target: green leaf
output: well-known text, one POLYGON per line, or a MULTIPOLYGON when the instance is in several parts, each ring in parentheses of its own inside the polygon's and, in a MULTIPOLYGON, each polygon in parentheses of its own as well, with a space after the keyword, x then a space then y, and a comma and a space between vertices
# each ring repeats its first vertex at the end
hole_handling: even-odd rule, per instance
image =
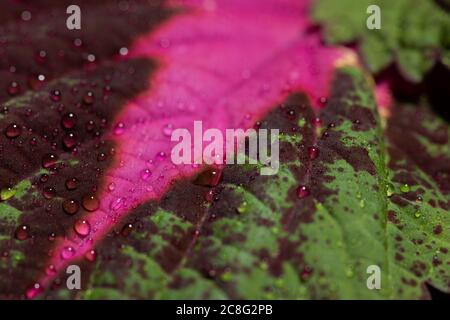
MULTIPOLYGON (((212 189, 187 180, 176 183, 168 194, 159 202, 149 202, 139 207, 97 248, 98 258, 94 265, 83 267, 94 270, 84 284, 78 298, 229 299, 415 299, 428 297, 427 284, 450 293, 449 255, 450 163, 449 128, 425 107, 396 106, 392 117, 385 123, 381 122, 367 78, 358 69, 346 68, 337 72, 328 104, 321 114, 322 127, 314 126, 315 114, 302 94, 294 94, 260 122, 260 128, 280 128, 280 168, 277 175, 261 176, 256 165, 228 165, 222 172, 222 181, 212 189), (381 290, 371 290, 367 288, 368 266, 377 265, 381 271, 381 290), (298 195, 299 186, 305 186, 307 193, 298 195), (318 154, 311 153, 311 146, 318 147, 318 154)), ((54 293, 62 297, 67 290, 54 293)))
POLYGON ((450 50, 450 15, 433 0, 399 0, 395 1, 383 0, 362 0, 358 1, 346 0, 341 1, 323 0, 317 0, 312 12, 314 20, 322 25, 325 41, 334 44, 342 44, 358 42, 363 59, 370 71, 377 73, 392 63, 396 62, 406 78, 414 82, 420 82, 427 71, 431 69, 436 61, 440 61, 448 65, 448 57, 450 50), (366 21, 369 15, 366 11, 371 4, 380 6, 381 29, 369 30, 366 25, 366 21))

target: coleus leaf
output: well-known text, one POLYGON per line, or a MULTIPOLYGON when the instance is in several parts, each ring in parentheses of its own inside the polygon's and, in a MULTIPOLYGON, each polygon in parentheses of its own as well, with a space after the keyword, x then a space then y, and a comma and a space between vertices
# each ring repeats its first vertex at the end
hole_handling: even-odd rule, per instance
POLYGON ((2 261, 1 272, 10 276, 0 279, 1 297, 35 296, 50 285, 66 265, 86 255, 92 261, 94 245, 117 223, 143 202, 161 197, 175 179, 194 174, 199 168, 173 166, 167 156, 171 147, 166 131, 178 127, 191 127, 193 120, 203 120, 205 127, 249 127, 294 88, 302 88, 317 106, 327 93, 332 72, 338 58, 355 59, 349 51, 323 47, 316 33, 310 33, 305 4, 294 1, 268 1, 243 3, 227 1, 218 2, 216 8, 199 5, 194 1, 154 32, 154 28, 178 9, 166 9, 157 2, 136 1, 124 6, 113 1, 98 5, 86 1, 83 19, 87 23, 81 31, 72 33, 64 29, 64 2, 56 4, 54 11, 41 11, 32 7, 32 20, 7 22, 2 39, 7 37, 2 52, 2 70, 10 70, 4 73, 3 113, 0 119, 3 128, 1 165, 2 215, 0 226, 2 261), (35 74, 40 82, 42 78, 53 81, 42 84, 34 79, 35 74), (79 52, 73 50, 73 45, 80 48, 79 52), (33 50, 38 56, 27 55, 33 50), (220 54, 210 56, 211 50, 220 54), (112 36, 102 37, 108 31, 112 36), (116 57, 124 52, 126 57, 116 57))
POLYGON ((358 43, 360 52, 368 68, 373 72, 378 72, 395 62, 404 76, 409 80, 415 82, 420 82, 426 72, 434 66, 435 62, 440 61, 449 67, 450 43, 450 17, 448 12, 441 8, 435 0, 415 1, 404 0, 398 1, 386 1, 382 0, 372 1, 339 1, 320 0, 315 3, 313 11, 314 20, 322 25, 326 41, 330 43, 358 43), (366 26, 366 21, 369 16, 366 11, 370 5, 379 5, 381 12, 381 30, 369 30, 366 26))
MULTIPOLYGON (((261 176, 257 165, 236 166, 228 165, 221 172, 222 180, 212 188, 207 183, 197 184, 211 176, 215 168, 208 169, 195 178, 180 181, 159 201, 150 201, 138 207, 104 239, 98 247, 99 254, 95 264, 84 262, 83 269, 91 271, 84 281, 84 290, 77 293, 77 298, 90 299, 221 299, 225 298, 252 299, 346 299, 429 298, 426 283, 446 292, 450 292, 449 263, 449 192, 448 175, 450 171, 449 128, 424 107, 419 109, 398 105, 387 124, 382 124, 366 77, 357 69, 347 68, 337 72, 328 105, 318 118, 304 94, 294 93, 257 124, 259 128, 281 129, 280 156, 280 172, 275 176, 261 176), (369 290, 366 285, 367 269, 370 264, 380 266, 382 274, 381 290, 369 290)), ((70 293, 63 288, 54 292, 55 297, 67 298, 70 293)))

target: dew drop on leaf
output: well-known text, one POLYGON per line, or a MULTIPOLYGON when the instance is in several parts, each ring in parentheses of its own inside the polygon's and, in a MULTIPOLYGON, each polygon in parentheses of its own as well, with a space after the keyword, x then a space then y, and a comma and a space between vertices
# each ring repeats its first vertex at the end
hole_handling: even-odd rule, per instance
POLYGON ((74 133, 67 133, 63 139, 63 141, 64 147, 68 149, 72 149, 76 146, 77 142, 76 138, 74 133))
POLYGON ((123 134, 125 130, 125 126, 124 123, 120 122, 115 126, 114 130, 114 134, 118 136, 123 134))
POLYGON ((89 91, 84 95, 83 100, 84 104, 88 105, 92 105, 95 99, 94 97, 94 93, 91 91, 89 91))
POLYGON ((32 299, 38 295, 42 292, 43 292, 43 289, 39 283, 35 283, 33 286, 26 291, 26 295, 27 299, 32 299))
POLYGON ((56 163, 58 159, 56 155, 51 153, 47 153, 49 154, 44 155, 42 159, 42 167, 46 169, 53 168, 56 163))
POLYGON ((84 219, 79 219, 75 222, 74 227, 74 229, 77 234, 82 237, 87 237, 85 236, 89 235, 91 229, 90 225, 88 221, 84 219))
POLYGON ((17 137, 21 135, 22 129, 19 125, 15 123, 12 123, 6 128, 5 133, 6 137, 10 139, 18 138, 17 137))
POLYGON ((45 187, 42 194, 43 194, 44 198, 49 199, 50 199, 54 198, 56 194, 56 189, 55 191, 54 187, 45 187))
POLYGON ((50 94, 50 98, 53 102, 57 102, 61 100, 61 92, 58 90, 52 90, 50 94))
POLYGON ((151 171, 148 169, 144 169, 143 171, 142 169, 140 176, 142 180, 146 181, 150 178, 151 174, 151 171))
POLYGON ((97 197, 93 195, 86 195, 83 199, 83 200, 82 204, 84 209, 91 212, 94 211, 96 211, 99 207, 100 203, 97 197))
POLYGON ((61 120, 61 124, 64 129, 71 129, 76 126, 77 121, 77 117, 75 113, 69 112, 64 115, 61 120))
POLYGON ((73 177, 66 180, 65 185, 67 190, 73 190, 77 189, 79 182, 79 180, 77 178, 73 177))
POLYGON ((317 147, 313 146, 308 148, 308 154, 310 159, 313 160, 317 158, 319 154, 319 149, 317 147))
POLYGON ((67 246, 63 248, 61 252, 61 258, 65 260, 70 259, 75 253, 75 252, 74 248, 70 246, 67 246))
POLYGON ((410 191, 410 188, 408 184, 404 184, 400 187, 400 191, 404 193, 406 193, 410 191))
POLYGON ((297 197, 300 199, 302 199, 310 195, 310 192, 307 186, 302 185, 297 188, 297 197))
POLYGON ((7 89, 7 91, 10 96, 14 96, 18 94, 20 91, 20 85, 16 82, 14 81, 10 83, 7 89))
POLYGON ((18 240, 22 240, 20 241, 26 240, 29 236, 29 227, 26 225, 21 225, 16 229, 15 234, 15 238, 18 240))
POLYGON ((64 200, 63 204, 62 204, 64 212, 70 215, 73 215, 77 213, 79 209, 79 206, 75 199, 67 199, 65 200, 64 200))
POLYGON ((125 237, 126 237, 131 233, 133 229, 133 225, 130 223, 128 223, 124 225, 121 231, 121 235, 125 237))
POLYGON ((96 260, 97 254, 95 250, 94 249, 90 249, 92 250, 87 251, 85 255, 85 259, 90 262, 94 262, 96 260))

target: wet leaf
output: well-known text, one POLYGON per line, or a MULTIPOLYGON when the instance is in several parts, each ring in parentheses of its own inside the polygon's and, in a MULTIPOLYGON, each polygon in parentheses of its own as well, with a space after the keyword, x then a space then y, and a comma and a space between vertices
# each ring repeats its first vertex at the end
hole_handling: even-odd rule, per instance
MULTIPOLYGON (((449 229, 449 128, 425 107, 418 109, 400 105, 395 106, 395 116, 385 125, 381 124, 370 88, 364 75, 356 69, 347 68, 337 72, 328 105, 320 114, 322 127, 315 126, 316 115, 305 96, 295 92, 261 121, 259 128, 281 129, 280 170, 276 176, 262 176, 257 165, 236 166, 230 164, 223 169, 221 182, 214 187, 197 185, 195 178, 178 182, 160 201, 151 201, 136 208, 97 248, 99 254, 95 263, 86 263, 85 267, 92 272, 78 298, 89 299, 119 298, 124 299, 206 299, 407 299, 430 298, 426 284, 449 293, 448 251, 449 229), (369 290, 367 286, 368 268, 374 265, 381 269, 381 290, 369 290), (311 146, 318 149, 311 157, 311 146)), ((61 289, 55 295, 64 296, 68 292, 61 289)))

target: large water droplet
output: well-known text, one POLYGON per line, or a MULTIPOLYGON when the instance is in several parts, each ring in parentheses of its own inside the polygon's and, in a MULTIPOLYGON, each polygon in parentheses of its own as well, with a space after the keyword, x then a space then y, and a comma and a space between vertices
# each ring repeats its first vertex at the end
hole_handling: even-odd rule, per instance
POLYGON ((81 237, 85 237, 88 235, 89 235, 91 229, 90 225, 88 221, 84 219, 79 219, 75 222, 74 227, 74 229, 77 234, 81 237))
POLYGON ((114 130, 114 134, 117 135, 121 135, 123 134, 125 130, 125 126, 124 123, 120 122, 115 126, 114 130))
POLYGON ((97 254, 95 250, 93 249, 89 250, 88 250, 85 255, 85 259, 90 262, 94 262, 96 260, 97 254))
POLYGON ((48 169, 54 167, 57 162, 58 159, 56 155, 51 153, 44 155, 42 159, 42 167, 46 169, 48 169))
POLYGON ((317 147, 313 146, 308 148, 308 154, 310 159, 313 160, 317 158, 319 154, 319 149, 317 147))
POLYGON ((5 133, 6 137, 12 139, 16 138, 21 135, 22 129, 18 124, 14 123, 12 123, 6 128, 5 133))
POLYGON ((63 248, 61 252, 61 258, 65 260, 69 259, 74 256, 75 252, 74 248, 70 246, 67 246, 63 248))
POLYGON ((67 190, 74 190, 78 187, 79 181, 77 178, 73 177, 68 179, 67 179, 65 183, 67 190))
POLYGON ((7 89, 8 94, 12 96, 13 96, 17 95, 20 91, 20 85, 16 82, 14 81, 10 83, 7 89))
POLYGON ((50 94, 50 98, 53 102, 57 102, 61 100, 61 92, 58 90, 53 90, 50 94))
POLYGON ((96 196, 92 195, 86 195, 83 199, 83 200, 82 204, 85 210, 92 212, 92 211, 96 211, 99 207, 100 203, 96 196))
POLYGON ((44 187, 42 195, 43 193, 44 198, 49 199, 51 199, 55 197, 56 193, 56 192, 55 188, 51 187, 44 187))
POLYGON ((66 134, 63 139, 63 143, 65 148, 70 149, 74 148, 76 146, 77 142, 75 134, 71 132, 71 133, 66 134))
POLYGON ((79 209, 79 206, 75 199, 67 199, 65 200, 64 200, 63 204, 62 204, 64 212, 70 215, 73 215, 77 213, 79 209))
POLYGON ((77 117, 75 113, 70 112, 68 113, 67 113, 62 117, 61 122, 62 127, 66 129, 71 129, 75 126, 77 122, 77 117))
POLYGON ((15 234, 15 238, 18 240, 22 240, 20 241, 26 240, 29 236, 29 227, 26 225, 21 225, 16 229, 15 234))
POLYGON ((91 91, 89 91, 84 95, 83 100, 84 104, 89 105, 93 104, 94 100, 95 100, 94 93, 91 91))

